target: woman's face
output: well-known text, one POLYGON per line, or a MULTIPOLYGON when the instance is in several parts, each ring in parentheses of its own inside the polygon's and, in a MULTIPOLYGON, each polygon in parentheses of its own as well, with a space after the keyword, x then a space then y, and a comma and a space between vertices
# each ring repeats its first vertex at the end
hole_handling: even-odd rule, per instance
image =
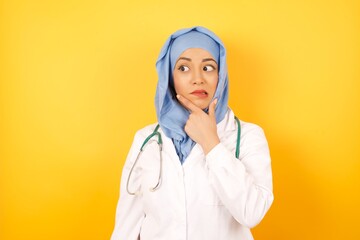
POLYGON ((175 65, 173 72, 174 86, 176 93, 186 98, 201 109, 204 109, 208 107, 216 91, 218 80, 218 64, 209 52, 200 48, 189 48, 180 55, 175 65))

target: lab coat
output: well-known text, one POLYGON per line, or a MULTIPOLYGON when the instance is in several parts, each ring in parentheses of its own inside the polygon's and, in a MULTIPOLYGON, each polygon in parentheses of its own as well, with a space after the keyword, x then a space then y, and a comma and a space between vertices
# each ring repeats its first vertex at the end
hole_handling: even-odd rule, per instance
POLYGON ((235 156, 237 133, 237 125, 235 121, 233 112, 229 109, 224 119, 217 124, 218 134, 221 142, 217 145, 205 156, 201 146, 196 144, 182 166, 180 162, 171 139, 167 138, 160 128, 163 140, 163 160, 161 185, 154 193, 148 190, 157 184, 160 168, 159 149, 156 141, 149 142, 141 156, 131 176, 129 183, 130 191, 140 191, 136 196, 129 195, 126 189, 127 178, 141 146, 146 137, 152 133, 157 124, 150 125, 137 132, 124 166, 121 180, 120 197, 117 207, 115 225, 111 240, 206 240, 249 240, 253 239, 250 229, 260 222, 270 207, 273 201, 271 163, 268 146, 263 130, 257 125, 241 121, 240 156, 238 160, 235 156))

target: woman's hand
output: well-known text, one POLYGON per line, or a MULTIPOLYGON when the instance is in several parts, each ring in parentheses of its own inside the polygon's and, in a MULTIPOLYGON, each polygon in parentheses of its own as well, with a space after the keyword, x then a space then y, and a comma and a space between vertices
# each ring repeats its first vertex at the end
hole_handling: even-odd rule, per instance
POLYGON ((209 108, 208 115, 200 108, 195 105, 189 100, 182 96, 177 95, 179 102, 190 111, 190 115, 185 125, 184 129, 191 139, 196 142, 200 144, 205 154, 211 151, 220 141, 217 132, 216 120, 215 111, 215 107, 218 99, 216 99, 210 103, 209 108))

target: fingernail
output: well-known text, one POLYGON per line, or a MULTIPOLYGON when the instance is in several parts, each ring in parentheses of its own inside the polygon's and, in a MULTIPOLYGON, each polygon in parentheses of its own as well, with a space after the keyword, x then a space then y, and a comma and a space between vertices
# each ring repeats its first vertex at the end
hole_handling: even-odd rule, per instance
POLYGON ((218 101, 217 97, 214 101, 215 106, 216 105, 218 101))
POLYGON ((180 95, 176 95, 177 99, 180 99, 180 95))

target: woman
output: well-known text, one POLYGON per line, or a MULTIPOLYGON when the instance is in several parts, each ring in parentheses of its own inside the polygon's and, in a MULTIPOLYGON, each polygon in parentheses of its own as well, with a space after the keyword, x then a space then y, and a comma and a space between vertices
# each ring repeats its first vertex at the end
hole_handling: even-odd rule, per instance
POLYGON ((229 240, 236 239, 248 240, 253 239, 250 229, 260 222, 273 202, 271 163, 267 142, 262 129, 256 125, 237 120, 228 105, 228 81, 224 43, 213 33, 204 27, 194 27, 180 30, 171 35, 163 47, 156 64, 159 77, 155 100, 158 123, 145 127, 137 132, 123 169, 119 202, 118 202, 115 227, 111 240, 130 240, 134 239, 149 240, 161 239, 218 240, 224 239, 229 240), (142 151, 139 158, 138 154, 140 147, 142 151), (144 140, 150 135, 149 141, 144 140), (159 145, 156 140, 161 140, 159 145))

